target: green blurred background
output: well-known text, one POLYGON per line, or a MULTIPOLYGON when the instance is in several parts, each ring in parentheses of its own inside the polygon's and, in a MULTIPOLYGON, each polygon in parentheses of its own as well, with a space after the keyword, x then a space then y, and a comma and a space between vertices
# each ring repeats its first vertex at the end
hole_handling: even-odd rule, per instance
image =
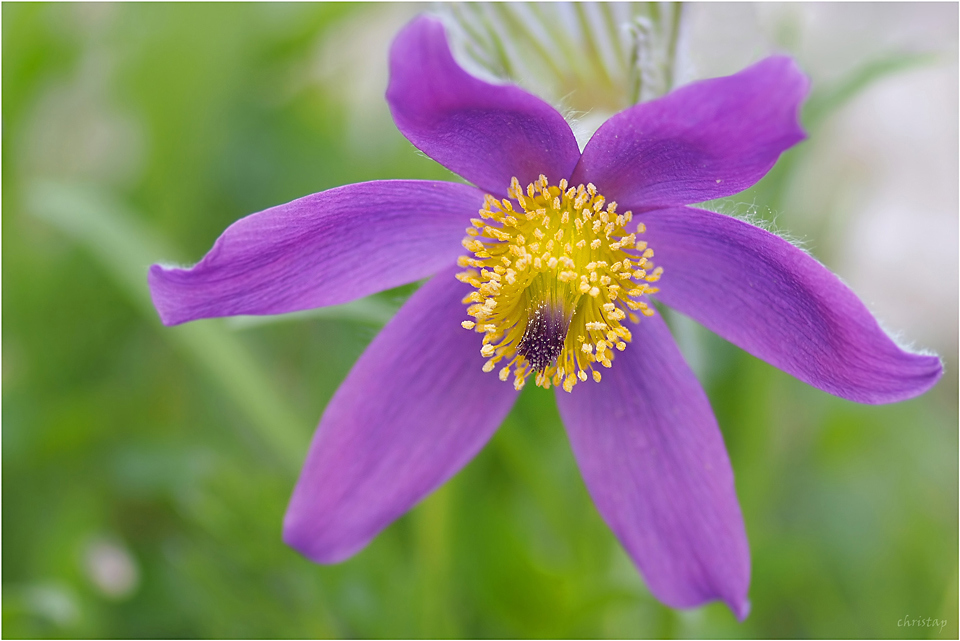
POLYGON ((790 50, 815 81, 803 118, 811 136, 754 189, 716 204, 719 210, 774 220, 850 283, 892 330, 942 355, 947 373, 935 389, 919 399, 880 408, 857 405, 813 390, 676 315, 667 317, 711 399, 730 451, 753 554, 752 614, 741 626, 721 604, 682 613, 658 605, 596 512, 579 476, 550 392, 529 387, 490 445, 458 475, 345 564, 327 567, 310 564, 280 542, 282 515, 313 427, 341 379, 411 287, 389 292, 350 306, 282 319, 213 320, 164 329, 149 304, 144 270, 151 261, 196 262, 228 224, 249 213, 336 185, 380 178, 455 179, 401 138, 383 102, 387 42, 419 8, 409 5, 270 4, 3 4, 3 21, 3 477, 3 633, 5 637, 957 637, 958 631, 957 128, 957 5, 718 5, 689 7, 689 55, 680 70, 690 78, 730 73, 774 50, 790 50), (943 629, 897 625, 906 617, 947 619, 943 629))

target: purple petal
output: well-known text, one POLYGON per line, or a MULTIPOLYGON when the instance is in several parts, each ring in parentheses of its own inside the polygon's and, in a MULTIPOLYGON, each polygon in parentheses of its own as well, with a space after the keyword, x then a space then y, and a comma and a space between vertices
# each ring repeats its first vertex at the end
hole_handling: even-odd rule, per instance
POLYGON ((588 143, 571 180, 573 184, 592 182, 608 199, 636 208, 689 204, 734 194, 752 185, 769 171, 781 153, 806 137, 797 120, 799 107, 808 90, 809 81, 789 57, 770 57, 732 76, 696 82, 681 88, 660 99, 635 106, 616 115, 603 124, 588 143))
POLYGON ((558 403, 579 467, 597 508, 639 568, 654 596, 672 607, 691 607, 722 598, 741 620, 747 615, 750 566, 749 550, 730 465, 718 426, 701 386, 686 365, 660 315, 644 319, 632 329, 634 340, 616 359, 599 384, 589 381, 578 385, 571 393, 557 392, 558 403))
POLYGON ((919 395, 934 385, 943 371, 938 357, 903 351, 881 328, 867 308, 841 280, 813 258, 781 238, 738 219, 687 207, 647 212, 641 217, 648 228, 644 238, 656 252, 655 261, 664 268, 657 298, 754 355, 820 389, 854 401, 877 404, 898 401, 919 395))
POLYGON ((166 326, 197 319, 244 314, 276 314, 342 303, 432 275, 454 261, 463 251, 460 244, 466 226, 482 204, 483 194, 472 187, 453 183, 422 181, 376 181, 345 186, 318 193, 245 217, 229 227, 200 262, 188 270, 152 265, 148 277, 153 302, 166 326))
POLYGON ((548 104, 515 86, 490 84, 471 76, 458 66, 451 54, 442 25, 438 20, 421 15, 403 29, 394 41, 390 55, 390 81, 386 96, 397 127, 417 148, 452 171, 492 194, 504 196, 512 177, 517 177, 524 186, 544 173, 553 183, 569 177, 580 155, 574 135, 561 115, 548 104))
POLYGON ((473 289, 454 279, 455 270, 445 270, 419 289, 365 351, 329 404, 317 430, 284 520, 284 541, 318 563, 336 563, 358 552, 381 530, 458 471, 481 449, 508 413, 516 397, 512 384, 501 382, 495 373, 482 373, 481 336, 460 326, 467 317, 461 299, 473 289))

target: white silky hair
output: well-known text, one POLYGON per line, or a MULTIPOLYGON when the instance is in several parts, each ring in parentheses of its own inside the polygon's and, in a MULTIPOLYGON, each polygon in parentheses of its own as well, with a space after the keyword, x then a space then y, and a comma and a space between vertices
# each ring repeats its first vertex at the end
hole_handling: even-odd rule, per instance
POLYGON ((454 3, 437 5, 436 12, 445 24, 453 53, 459 64, 472 75, 493 83, 513 82, 555 106, 571 125, 581 149, 600 125, 613 114, 634 104, 662 96, 676 84, 676 69, 683 64, 683 8, 679 3, 561 3, 545 5, 534 3, 454 3))

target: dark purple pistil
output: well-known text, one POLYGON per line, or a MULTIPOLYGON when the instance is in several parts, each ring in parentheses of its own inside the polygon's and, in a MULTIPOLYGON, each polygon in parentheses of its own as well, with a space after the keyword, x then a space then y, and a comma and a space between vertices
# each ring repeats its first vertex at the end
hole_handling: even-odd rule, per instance
POLYGON ((524 357, 530 364, 533 371, 540 372, 553 365, 563 348, 570 320, 561 313, 545 303, 541 303, 530 313, 525 331, 518 346, 518 353, 524 357))

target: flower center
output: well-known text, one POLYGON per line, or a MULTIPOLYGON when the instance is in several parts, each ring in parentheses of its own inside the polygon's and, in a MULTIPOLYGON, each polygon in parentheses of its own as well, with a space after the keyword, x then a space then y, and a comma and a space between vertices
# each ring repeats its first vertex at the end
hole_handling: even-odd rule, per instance
POLYGON ((458 266, 472 268, 456 275, 458 279, 477 288, 464 299, 470 319, 461 324, 484 335, 480 353, 487 359, 482 368, 488 373, 503 361, 499 379, 506 381, 513 370, 515 388, 519 390, 534 371, 538 386, 562 385, 569 393, 578 381, 602 380, 596 364, 611 367, 615 349, 623 352, 632 335, 620 322, 626 317, 638 323, 637 311, 651 317, 654 309, 640 299, 659 290, 648 284, 658 281, 663 270, 649 262, 655 252, 635 236, 645 231, 644 223, 638 223, 636 233, 625 233, 633 212, 616 213, 616 202, 607 203, 592 184, 569 187, 565 179, 553 187, 543 175, 524 192, 515 176, 508 190, 509 199, 498 200, 487 194, 479 219, 473 219, 462 244, 473 255, 459 257, 458 266))

